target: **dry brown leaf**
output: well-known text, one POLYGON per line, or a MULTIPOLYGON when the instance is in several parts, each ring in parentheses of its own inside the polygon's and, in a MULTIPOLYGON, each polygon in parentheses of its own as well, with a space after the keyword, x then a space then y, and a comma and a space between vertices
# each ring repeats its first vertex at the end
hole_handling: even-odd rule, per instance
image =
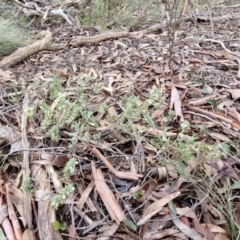
POLYGON ((182 123, 184 120, 183 114, 182 113, 181 104, 180 95, 178 91, 174 85, 172 85, 171 90, 171 99, 170 108, 173 109, 174 107, 175 113, 175 118, 177 121, 179 117, 182 123))
POLYGON ((117 223, 113 223, 115 224, 107 225, 106 227, 102 234, 103 235, 102 237, 98 237, 97 240, 108 240, 109 238, 109 236, 113 236, 114 234, 117 230, 119 226, 119 224, 117 223))
POLYGON ((207 103, 208 100, 213 99, 217 96, 217 93, 214 93, 214 94, 201 98, 199 98, 195 100, 190 101, 189 104, 197 106, 199 106, 207 103))
POLYGON ((73 63, 72 67, 75 74, 77 70, 77 67, 75 63, 73 63))
POLYGON ((227 92, 228 90, 231 94, 233 99, 235 99, 235 100, 240 98, 240 89, 228 89, 227 92))
POLYGON ((160 239, 164 238, 168 236, 172 236, 171 235, 179 233, 179 230, 171 229, 167 229, 163 230, 156 232, 150 234, 152 235, 145 237, 144 236, 144 240, 160 239))
POLYGON ((238 63, 238 68, 239 66, 237 77, 240 78, 240 59, 238 58, 236 58, 236 59, 238 63))
POLYGON ((226 230, 216 225, 212 224, 208 224, 204 223, 205 224, 200 224, 203 226, 207 228, 213 233, 219 233, 226 234, 227 233, 226 230))
POLYGON ((23 233, 22 240, 37 240, 37 239, 33 230, 27 228, 23 233))
POLYGON ((91 181, 90 185, 89 183, 88 185, 84 192, 81 195, 80 199, 77 201, 76 206, 78 209, 82 210, 83 207, 85 202, 87 201, 88 197, 92 190, 94 186, 94 181, 91 181))
POLYGON ((188 105, 188 108, 193 111, 198 112, 207 116, 209 116, 213 118, 219 119, 219 120, 223 121, 228 124, 231 124, 231 126, 239 130, 240 130, 240 124, 239 122, 229 118, 222 114, 223 113, 217 112, 212 112, 196 107, 188 105))
POLYGON ((178 218, 174 218, 175 215, 173 214, 171 215, 174 219, 172 220, 173 222, 179 230, 183 233, 188 237, 194 240, 203 240, 203 237, 199 234, 193 229, 190 228, 186 225, 178 218))
POLYGON ((24 200, 24 196, 23 191, 13 185, 11 185, 11 187, 13 194, 8 195, 10 196, 11 203, 12 202, 20 215, 19 219, 21 219, 23 226, 26 227, 26 219, 24 217, 24 206, 23 202, 24 200))
POLYGON ((237 110, 236 108, 232 107, 228 107, 227 110, 227 114, 234 118, 235 119, 239 122, 240 122, 240 114, 237 110))
POLYGON ((178 174, 175 167, 174 168, 173 164, 166 164, 166 166, 165 166, 169 175, 174 179, 177 179, 178 178, 178 174))
POLYGON ((54 166, 48 165, 46 166, 45 167, 47 172, 50 178, 51 179, 56 192, 58 192, 61 188, 62 190, 63 185, 62 187, 62 183, 57 172, 56 171, 53 167, 54 166))
POLYGON ((118 224, 126 219, 114 196, 112 192, 109 188, 105 182, 104 177, 100 169, 96 169, 95 165, 92 161, 91 163, 93 176, 95 183, 96 189, 100 196, 104 204, 107 209, 109 214, 113 220, 115 220, 118 224))
POLYGON ((219 233, 221 234, 217 234, 214 238, 214 240, 229 240, 231 239, 226 236, 226 235, 219 233))
POLYGON ((221 133, 213 132, 208 132, 208 133, 211 137, 221 141, 227 142, 231 142, 231 139, 230 139, 225 135, 221 133))
POLYGON ((153 203, 149 206, 148 207, 144 213, 144 214, 141 220, 137 222, 138 227, 139 226, 142 225, 148 221, 149 219, 160 211, 161 211, 164 206, 169 202, 175 198, 180 195, 180 191, 177 191, 177 192, 170 194, 163 198, 153 203))
POLYGON ((194 212, 188 207, 184 207, 186 208, 176 208, 176 211, 178 215, 185 215, 185 216, 193 219, 194 225, 195 230, 199 233, 203 235, 206 239, 211 240, 215 239, 214 238, 214 235, 209 229, 205 227, 200 224, 198 219, 194 212))
POLYGON ((11 148, 9 154, 16 152, 17 152, 23 149, 22 144, 21 137, 20 133, 16 131, 16 130, 6 126, 2 126, 0 123, 0 138, 4 139, 5 140, 9 143, 11 143, 11 148))
POLYGON ((69 235, 68 240, 77 240, 76 236, 75 238, 76 234, 76 230, 75 225, 74 227, 71 223, 70 226, 68 228, 68 233, 69 235))
POLYGON ((6 217, 1 223, 1 225, 6 235, 7 239, 12 240, 16 240, 16 239, 13 228, 12 227, 11 222, 10 222, 8 217, 6 217))
POLYGON ((152 195, 152 191, 154 191, 156 189, 157 185, 156 181, 152 179, 151 179, 143 185, 141 189, 144 193, 138 200, 138 202, 143 203, 152 195))
POLYGON ((11 80, 12 78, 12 72, 10 70, 6 70, 4 71, 0 69, 0 76, 2 76, 6 82, 6 80, 11 80))
POLYGON ((108 111, 108 116, 111 118, 115 118, 115 120, 118 116, 117 112, 114 107, 115 106, 112 106, 108 108, 107 113, 108 111))
POLYGON ((41 156, 42 160, 43 159, 45 160, 33 161, 31 163, 39 164, 43 165, 48 164, 59 167, 64 167, 67 162, 68 162, 70 158, 68 156, 64 155, 59 155, 46 153, 42 153, 41 156))
POLYGON ((20 225, 15 211, 12 203, 10 200, 9 188, 9 184, 5 184, 7 195, 7 202, 9 217, 11 221, 14 231, 16 238, 16 240, 21 240, 22 238, 22 233, 20 225))
POLYGON ((164 179, 167 175, 167 171, 166 167, 159 167, 157 168, 159 176, 159 180, 160 180, 164 179))

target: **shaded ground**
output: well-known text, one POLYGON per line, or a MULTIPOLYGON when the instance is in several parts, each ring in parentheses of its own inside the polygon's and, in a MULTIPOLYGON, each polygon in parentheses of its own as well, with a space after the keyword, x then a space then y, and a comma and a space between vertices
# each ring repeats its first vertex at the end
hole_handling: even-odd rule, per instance
MULTIPOLYGON (((92 239, 122 239, 237 239, 239 228, 239 135, 240 124, 239 109, 240 85, 239 58, 225 51, 219 43, 201 41, 200 37, 222 41, 231 52, 240 55, 239 24, 236 20, 228 21, 223 20, 213 24, 214 36, 209 22, 185 23, 176 34, 174 52, 170 63, 167 31, 142 36, 132 39, 123 38, 103 42, 97 46, 88 45, 78 48, 68 47, 62 51, 54 52, 43 52, 32 57, 17 66, 0 71, 1 87, 1 151, 2 155, 1 180, 2 188, 1 192, 2 206, 13 204, 21 229, 38 229, 36 236, 42 239, 92 239), (92 162, 101 169, 108 188, 104 185, 99 185, 100 176, 95 173, 92 162), (32 185, 24 176, 28 171, 27 160, 31 162, 29 169, 32 185), (131 172, 139 175, 128 174, 120 178, 121 172, 131 172), (106 158, 113 167, 106 165, 106 158), (66 162, 70 163, 66 169, 66 162), (112 200, 113 194, 116 200, 112 200)), ((72 29, 66 27, 54 37, 61 43, 68 42, 75 33, 72 29)), ((86 36, 99 34, 95 29, 84 29, 80 35, 86 36)), ((240 10, 236 9, 224 10, 228 13, 240 10)))

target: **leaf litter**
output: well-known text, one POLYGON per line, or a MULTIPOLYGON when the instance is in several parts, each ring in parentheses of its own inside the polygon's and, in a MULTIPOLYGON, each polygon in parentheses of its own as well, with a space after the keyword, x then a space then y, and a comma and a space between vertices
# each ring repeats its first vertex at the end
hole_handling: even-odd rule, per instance
MULTIPOLYGON (((228 47, 234 49, 235 55, 224 52, 217 42, 197 42, 190 36, 195 30, 193 25, 189 28, 187 24, 181 27, 186 31, 187 37, 178 35, 172 58, 172 65, 169 65, 168 44, 167 33, 146 34, 135 38, 120 38, 116 41, 111 39, 94 46, 84 45, 80 48, 70 47, 56 52, 44 52, 34 55, 23 63, 0 72, 1 88, 1 121, 0 138, 1 150, 0 209, 1 229, 9 239, 49 239, 50 235, 57 239, 137 239, 235 239, 239 230, 239 128, 239 59, 235 56, 240 53, 238 41, 233 47, 231 40, 228 47), (75 162, 67 178, 63 173, 66 166, 72 157, 75 162)), ((223 20, 214 24, 217 31, 216 38, 224 40, 223 20)), ((58 32, 60 41, 67 42, 70 31, 67 27, 62 33, 58 32)), ((209 26, 197 23, 203 27, 206 39, 211 31, 209 26)), ((97 34, 95 30, 84 30, 85 36, 97 34)), ((239 38, 237 29, 233 28, 235 38, 239 38)))

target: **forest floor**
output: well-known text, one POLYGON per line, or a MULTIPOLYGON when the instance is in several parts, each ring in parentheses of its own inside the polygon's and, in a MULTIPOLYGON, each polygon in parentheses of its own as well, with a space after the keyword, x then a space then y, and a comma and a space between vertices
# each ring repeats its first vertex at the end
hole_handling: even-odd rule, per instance
MULTIPOLYGON (((0 69, 1 96, 0 101, 1 188, 0 201, 1 222, 0 236, 4 239, 3 227, 8 220, 17 239, 99 239, 204 239, 213 240, 240 239, 240 204, 239 200, 240 178, 240 155, 239 151, 240 131, 240 20, 227 20, 223 18, 217 22, 200 21, 195 24, 190 22, 182 23, 177 31, 172 55, 169 54, 168 30, 126 38, 111 39, 97 44, 87 44, 81 47, 68 46, 68 42, 77 35, 82 37, 99 35, 98 29, 86 27, 79 32, 61 22, 61 31, 56 31, 57 24, 49 25, 56 42, 66 44, 67 47, 59 51, 44 51, 34 55, 12 67, 0 69), (212 39, 224 43, 225 48, 218 42, 203 39, 212 39)), ((240 12, 240 8, 216 9, 215 13, 226 14, 240 12)))

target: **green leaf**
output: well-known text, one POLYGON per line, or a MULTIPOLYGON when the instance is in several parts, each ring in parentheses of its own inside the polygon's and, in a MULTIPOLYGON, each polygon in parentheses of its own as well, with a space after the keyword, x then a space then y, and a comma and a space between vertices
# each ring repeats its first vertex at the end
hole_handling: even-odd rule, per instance
POLYGON ((182 172, 184 172, 186 168, 186 167, 182 161, 178 161, 176 164, 177 169, 182 172))
POLYGON ((176 214, 176 210, 174 206, 172 201, 171 200, 168 204, 168 206, 170 210, 172 213, 176 214))
POLYGON ((143 197, 143 191, 142 190, 138 190, 133 196, 133 199, 138 200, 142 195, 143 197))
POLYGON ((240 189, 240 180, 235 182, 234 182, 232 186, 231 185, 231 189, 240 189))
POLYGON ((58 221, 54 221, 52 224, 54 230, 57 231, 61 229, 61 225, 58 221))
POLYGON ((202 80, 201 78, 202 83, 202 87, 205 88, 206 84, 205 79, 205 77, 202 73, 202 80))
POLYGON ((136 225, 130 220, 125 219, 124 221, 123 221, 125 225, 131 229, 131 230, 136 231, 137 229, 136 225))
POLYGON ((0 229, 0 240, 6 240, 6 238, 1 228, 0 229))
POLYGON ((197 74, 196 71, 192 70, 186 70, 185 72, 189 74, 190 75, 197 74))
POLYGON ((206 94, 207 92, 207 90, 205 89, 200 89, 200 92, 206 94))
POLYGON ((208 100, 207 102, 212 105, 215 110, 217 107, 217 101, 213 99, 214 100, 208 100))
POLYGON ((153 129, 156 129, 156 127, 153 120, 152 120, 151 116, 147 113, 146 115, 146 119, 147 121, 153 129))

